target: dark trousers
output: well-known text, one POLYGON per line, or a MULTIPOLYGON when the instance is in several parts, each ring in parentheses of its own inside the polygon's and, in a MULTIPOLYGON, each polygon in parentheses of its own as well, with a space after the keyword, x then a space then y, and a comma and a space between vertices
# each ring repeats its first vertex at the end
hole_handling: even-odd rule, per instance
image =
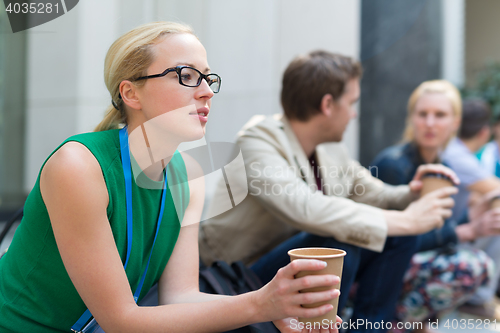
POLYGON ((339 315, 345 306, 352 284, 357 281, 358 285, 351 322, 359 323, 363 320, 364 325, 351 325, 347 332, 387 332, 387 323, 393 321, 396 303, 401 291, 403 278, 412 256, 416 251, 418 244, 418 237, 391 237, 387 239, 384 250, 380 253, 360 248, 356 246, 340 242, 332 238, 327 238, 314 235, 305 232, 301 232, 282 243, 261 258, 250 267, 259 277, 264 284, 270 281, 281 267, 287 265, 290 261, 287 252, 292 249, 306 247, 327 247, 345 250, 347 254, 344 258, 343 272, 341 282, 341 293, 339 301, 339 315), (383 320, 384 329, 380 326, 383 320))

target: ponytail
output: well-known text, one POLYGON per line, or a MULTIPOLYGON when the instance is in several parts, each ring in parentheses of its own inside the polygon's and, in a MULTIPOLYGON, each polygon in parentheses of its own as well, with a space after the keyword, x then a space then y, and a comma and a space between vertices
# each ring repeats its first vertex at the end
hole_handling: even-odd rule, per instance
POLYGON ((121 111, 117 110, 113 105, 109 105, 107 109, 105 118, 98 124, 94 130, 94 132, 104 131, 112 129, 118 129, 120 124, 125 122, 124 121, 121 111))

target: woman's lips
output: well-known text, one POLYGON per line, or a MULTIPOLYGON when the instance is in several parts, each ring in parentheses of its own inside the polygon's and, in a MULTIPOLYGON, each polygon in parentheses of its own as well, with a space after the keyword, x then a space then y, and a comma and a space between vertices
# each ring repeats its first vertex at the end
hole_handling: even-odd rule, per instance
POLYGON ((208 120, 209 109, 206 107, 200 107, 202 108, 198 108, 196 113, 190 113, 190 116, 196 117, 201 122, 206 123, 208 120))

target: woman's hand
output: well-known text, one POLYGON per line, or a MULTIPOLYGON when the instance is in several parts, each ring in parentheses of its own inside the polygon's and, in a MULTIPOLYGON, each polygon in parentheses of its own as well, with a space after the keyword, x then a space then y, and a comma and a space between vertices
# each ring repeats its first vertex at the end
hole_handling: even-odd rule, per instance
POLYGON ((262 321, 270 321, 293 317, 311 318, 323 315, 332 310, 333 306, 329 304, 314 308, 303 308, 300 304, 310 304, 319 302, 332 300, 340 295, 339 289, 334 289, 318 292, 299 293, 300 290, 316 287, 324 287, 337 285, 340 281, 340 277, 333 275, 310 275, 295 279, 294 276, 301 271, 312 271, 324 269, 327 263, 317 260, 311 260, 299 259, 292 262, 286 266, 280 269, 272 281, 259 290, 255 292, 255 302, 259 310, 263 316, 262 321))
POLYGON ((342 323, 342 319, 338 316, 336 318, 336 324, 327 328, 316 329, 310 330, 306 328, 304 324, 299 323, 298 318, 295 317, 291 318, 287 318, 280 320, 274 321, 275 326, 279 329, 281 333, 299 333, 297 332, 304 333, 338 333, 337 325, 339 325, 342 323))
POLYGON ((468 223, 457 226, 455 230, 458 238, 460 242, 473 241, 479 238, 500 235, 500 208, 495 208, 487 211, 477 217, 473 219, 468 223))
POLYGON ((469 207, 468 216, 470 221, 474 220, 474 219, 478 218, 490 209, 490 205, 492 200, 500 195, 500 189, 499 189, 488 192, 487 194, 483 195, 477 192, 471 192, 471 196, 472 200, 469 200, 469 207))
POLYGON ((422 182, 421 180, 424 175, 428 173, 435 173, 442 174, 446 176, 451 179, 454 185, 459 185, 460 181, 458 177, 453 170, 443 165, 439 164, 427 164, 419 166, 413 179, 409 184, 411 190, 414 194, 418 194, 422 187, 422 182))
POLYGON ((457 238, 462 242, 467 241, 472 241, 479 238, 484 237, 498 235, 500 234, 500 208, 490 209, 492 199, 500 195, 500 190, 494 190, 483 196, 478 195, 473 203, 470 204, 468 215, 469 219, 469 223, 463 224, 456 227, 457 238))

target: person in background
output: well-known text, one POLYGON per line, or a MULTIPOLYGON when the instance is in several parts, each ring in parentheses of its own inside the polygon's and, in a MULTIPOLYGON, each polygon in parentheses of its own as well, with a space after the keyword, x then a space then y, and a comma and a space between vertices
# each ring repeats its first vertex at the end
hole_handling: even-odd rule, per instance
MULTIPOLYGON (((457 224, 456 220, 448 218, 442 228, 431 231, 419 237, 420 243, 418 251, 412 258, 410 266, 405 276, 402 292, 396 311, 396 320, 406 322, 424 322, 435 317, 442 311, 454 308, 469 299, 479 287, 485 285, 492 275, 493 269, 491 259, 481 250, 474 248, 464 248, 455 246, 460 243, 498 233, 493 227, 500 222, 499 214, 476 209, 474 218, 468 223, 457 224)), ((456 134, 461 124, 462 110, 462 103, 459 91, 450 83, 444 80, 425 81, 415 89, 408 101, 408 113, 402 143, 388 148, 379 153, 370 166, 373 175, 392 185, 406 184, 410 182, 419 166, 428 163, 440 163, 442 152, 456 134)), ((423 333, 429 329, 423 325, 423 333)))
POLYGON ((500 177, 500 117, 497 115, 492 126, 493 140, 489 142, 481 149, 476 154, 479 159, 482 166, 491 174, 495 175, 496 177, 500 177))
MULTIPOLYGON (((500 177, 500 119, 499 115, 494 115, 493 118, 494 119, 492 127, 493 136, 493 140, 489 142, 476 154, 479 159, 482 166, 489 172, 497 177, 500 177)), ((500 298, 500 280, 497 286, 496 296, 500 298)))
MULTIPOLYGON (((242 260, 251 267, 265 283, 279 270, 289 262, 288 250, 301 247, 327 247, 343 249, 347 252, 344 262, 339 310, 343 308, 353 281, 359 281, 359 287, 351 321, 363 320, 372 324, 391 321, 404 273, 417 246, 416 235, 439 227, 450 214, 453 201, 449 196, 457 190, 449 186, 415 201, 421 188, 420 176, 429 171, 443 173, 458 182, 453 172, 446 167, 433 165, 420 166, 409 186, 389 186, 374 177, 356 161, 350 158, 344 145, 340 144, 349 121, 356 116, 355 106, 360 94, 361 64, 348 57, 321 50, 296 57, 287 67, 283 76, 281 96, 284 115, 253 117, 238 134, 237 143, 241 149, 245 163, 247 179, 234 178, 241 188, 248 186, 250 193, 242 202, 224 213, 201 223, 200 230, 200 256, 207 265, 218 259, 230 262, 242 260)), ((228 186, 221 178, 209 208, 215 211, 228 195, 228 186)), ((387 330, 361 325, 350 332, 382 332, 387 330)), ((233 171, 230 166, 225 173, 233 171)))
MULTIPOLYGON (((476 157, 476 153, 489 141, 491 134, 490 122, 491 112, 487 103, 479 99, 472 99, 465 102, 462 123, 458 136, 452 140, 444 152, 442 157, 444 162, 454 170, 460 178, 459 192, 455 197, 457 204, 453 210, 453 218, 458 219, 466 214, 466 210, 469 202, 480 202, 473 206, 479 206, 480 211, 489 208, 489 199, 496 195, 500 194, 500 180, 491 169, 485 168, 476 157)), ((478 239, 470 237, 474 247, 482 249, 492 258, 495 264, 495 269, 492 278, 488 284, 479 288, 475 295, 468 300, 459 310, 489 318, 495 318, 495 307, 493 300, 500 276, 500 237, 494 233, 486 236, 492 236, 478 239)), ((500 229, 500 224, 489 226, 496 230, 500 229)), ((496 214, 497 210, 490 210, 489 214, 496 214)))

